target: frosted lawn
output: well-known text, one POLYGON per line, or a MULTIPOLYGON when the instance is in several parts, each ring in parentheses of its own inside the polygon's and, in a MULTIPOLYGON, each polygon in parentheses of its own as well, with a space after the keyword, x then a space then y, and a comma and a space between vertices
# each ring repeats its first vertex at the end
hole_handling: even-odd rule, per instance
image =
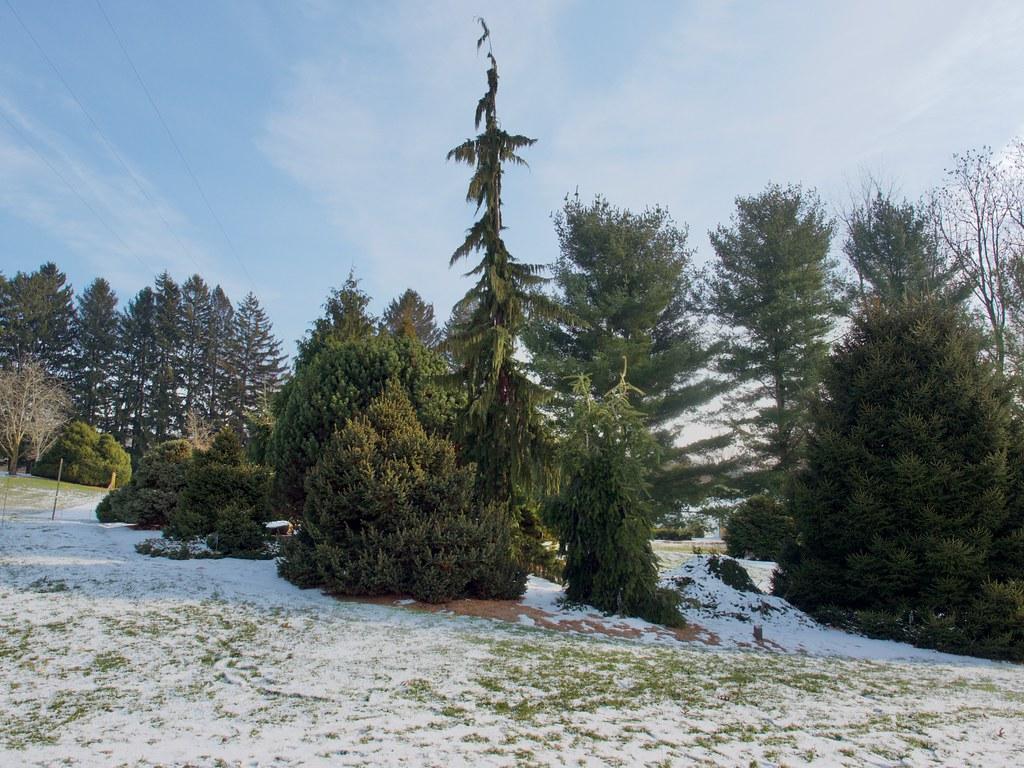
MULTIPOLYGON (((152 534, 95 523, 90 508, 78 508, 53 524, 41 513, 22 513, 0 530, 0 702, 0 765, 402 765, 922 765, 1024 765, 1024 669, 855 639, 843 642, 868 643, 859 653, 823 642, 806 649, 817 655, 741 648, 751 628, 706 627, 720 636, 720 647, 685 644, 642 633, 639 641, 551 631, 503 622, 336 600, 294 588, 276 577, 273 562, 224 560, 173 561, 137 555, 133 544, 152 534)), ((535 579, 526 601, 556 610, 554 586, 535 579)), ((711 624, 715 616, 690 617, 711 624)))

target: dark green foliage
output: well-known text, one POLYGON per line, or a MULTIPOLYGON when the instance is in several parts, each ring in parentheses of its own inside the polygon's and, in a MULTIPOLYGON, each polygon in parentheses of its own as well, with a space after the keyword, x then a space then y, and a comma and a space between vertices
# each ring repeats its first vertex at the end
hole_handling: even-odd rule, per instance
MULTIPOLYGON (((448 158, 474 168, 465 199, 475 205, 481 217, 470 227, 463 243, 451 256, 451 266, 477 252, 482 258, 467 274, 478 279, 453 311, 460 321, 450 328, 447 343, 468 397, 468 407, 460 421, 459 440, 465 455, 478 465, 478 491, 510 511, 519 499, 528 498, 543 485, 548 467, 548 444, 538 406, 546 399, 546 391, 528 378, 514 355, 516 344, 529 316, 554 315, 558 309, 538 289, 544 283, 539 266, 519 263, 509 252, 503 238, 501 185, 505 164, 526 165, 517 152, 535 143, 535 139, 508 133, 501 127, 496 110, 498 72, 495 58, 489 50, 488 88, 475 107, 475 127, 482 132, 449 151, 448 158)), ((490 36, 485 28, 478 49, 490 36)))
POLYGON ((433 349, 438 347, 442 340, 442 334, 436 323, 433 305, 425 302, 417 292, 408 288, 400 297, 389 304, 381 319, 381 327, 395 335, 402 335, 416 339, 429 348, 433 349))
POLYGON ((179 496, 185 484, 186 471, 193 451, 186 440, 170 440, 155 446, 141 459, 137 470, 129 483, 124 487, 109 494, 97 508, 97 517, 102 522, 125 522, 134 524, 141 528, 152 529, 162 528, 176 510, 179 496))
POLYGON ((678 526, 656 527, 652 529, 652 539, 671 541, 684 541, 703 537, 706 533, 704 524, 699 520, 692 520, 682 525, 678 526))
POLYGON ((647 430, 642 415, 629 404, 630 390, 624 379, 600 401, 594 401, 587 377, 581 377, 576 387, 577 402, 572 428, 565 445, 565 477, 560 494, 549 502, 548 514, 555 525, 565 557, 564 576, 568 600, 591 605, 603 611, 637 616, 676 627, 683 623, 677 607, 678 596, 658 588, 658 562, 651 546, 651 507, 647 479, 650 455, 658 450, 647 430))
POLYGON ((263 468, 247 461, 237 434, 229 428, 224 428, 217 434, 208 450, 195 452, 185 474, 185 481, 176 508, 168 518, 165 535, 173 538, 184 539, 207 536, 218 531, 218 522, 221 512, 231 506, 234 519, 244 510, 258 523, 265 522, 267 516, 263 512, 269 487, 269 473, 263 468))
POLYGON ((408 594, 427 602, 441 602, 459 597, 510 598, 523 594, 526 574, 515 565, 508 522, 499 506, 477 504, 474 492, 474 466, 459 466, 453 444, 441 437, 428 435, 402 385, 393 382, 363 413, 350 419, 327 443, 318 462, 307 478, 304 520, 300 533, 283 551, 279 572, 301 586, 319 585, 336 594, 408 594))
POLYGON ((709 342, 701 328, 703 317, 697 315, 701 298, 685 227, 677 227, 666 210, 656 207, 637 214, 614 207, 600 196, 587 206, 575 198, 568 199, 555 221, 561 252, 553 272, 562 316, 554 318, 535 318, 524 337, 531 353, 531 365, 545 385, 561 393, 563 401, 568 401, 573 379, 583 373, 590 378, 595 396, 615 386, 625 357, 636 392, 632 400, 660 439, 665 472, 652 472, 652 494, 663 511, 677 510, 683 498, 695 496, 695 473, 705 474, 710 470, 682 461, 688 450, 674 448, 674 438, 684 422, 681 418, 720 393, 722 385, 707 374, 718 345, 709 342))
POLYGON ((182 347, 181 352, 181 376, 184 393, 181 412, 186 415, 190 413, 207 419, 209 403, 207 382, 208 370, 206 356, 210 341, 208 337, 213 319, 213 300, 208 284, 196 273, 182 285, 181 318, 182 347))
POLYGON ((212 549, 228 556, 263 558, 268 537, 264 517, 259 511, 259 507, 247 506, 242 502, 232 502, 218 509, 214 518, 212 530, 207 540, 212 549))
POLYGON ((438 380, 447 370, 439 355, 426 349, 418 341, 385 335, 346 341, 326 339, 319 352, 298 367, 294 376, 283 389, 274 406, 276 418, 267 448, 268 465, 275 471, 273 500, 285 515, 300 516, 305 497, 304 484, 306 474, 318 460, 331 435, 350 418, 367 407, 392 379, 405 386, 420 419, 428 430, 448 433, 458 398, 438 380))
POLYGON ((0 359, 11 361, 34 359, 40 362, 49 375, 62 379, 68 378, 73 358, 75 315, 71 287, 66 284, 66 275, 51 262, 46 262, 34 273, 17 272, 11 279, 0 282, 0 359))
POLYGON ((120 319, 121 352, 117 364, 117 381, 118 401, 116 431, 126 445, 130 445, 133 456, 138 457, 145 453, 150 441, 150 431, 147 416, 149 395, 152 391, 157 357, 155 322, 155 297, 151 288, 145 287, 128 304, 120 319))
POLYGON ((106 280, 98 277, 79 297, 74 331, 75 341, 75 352, 72 364, 72 393, 78 414, 86 423, 99 425, 103 430, 112 430, 115 424, 116 396, 116 362, 120 339, 118 330, 117 299, 106 280))
POLYGON ((749 574, 732 556, 728 557, 710 556, 707 562, 708 570, 727 586, 742 592, 760 593, 749 574))
POLYGON ((730 377, 738 388, 727 408, 736 431, 745 441, 753 468, 768 472, 762 483, 780 489, 799 461, 806 424, 807 405, 828 352, 828 337, 840 306, 839 284, 828 256, 832 227, 817 196, 796 186, 787 187, 771 186, 761 194, 736 200, 737 209, 731 227, 720 226, 710 236, 716 253, 711 300, 714 311, 732 332, 726 353, 720 360, 720 371, 730 377))
POLYGON ((359 288, 359 281, 351 270, 342 288, 332 290, 324 305, 324 316, 316 320, 307 337, 300 341, 296 365, 298 369, 318 353, 329 340, 342 342, 362 340, 374 335, 377 321, 367 310, 371 298, 359 288))
POLYGON ((130 456, 108 433, 101 434, 93 427, 81 421, 74 421, 68 424, 52 448, 33 465, 33 474, 41 477, 56 478, 62 457, 64 461, 61 476, 63 480, 84 485, 107 487, 116 471, 116 487, 120 488, 128 484, 132 475, 130 456))
POLYGON ((874 197, 865 201, 845 218, 849 232, 843 249, 859 278, 861 296, 874 296, 883 301, 899 301, 910 298, 946 298, 958 302, 969 294, 969 288, 965 291, 955 284, 956 267, 946 262, 930 232, 927 218, 908 202, 896 202, 879 190, 874 197))
POLYGON ((233 315, 233 332, 228 358, 233 378, 233 384, 229 412, 236 430, 244 429, 247 419, 258 411, 261 402, 280 388, 286 369, 283 363, 285 356, 281 354, 281 343, 272 334, 270 321, 254 294, 250 292, 239 304, 233 315))
POLYGON ((1010 401, 995 372, 980 358, 980 340, 955 310, 922 302, 896 305, 869 304, 831 358, 815 410, 807 466, 798 483, 794 509, 798 527, 798 545, 784 551, 776 591, 811 612, 833 606, 880 632, 879 627, 901 628, 898 636, 948 650, 1024 659, 1024 636, 1012 629, 1020 614, 1019 589, 1013 584, 1023 576, 1014 554, 1024 527, 1019 428, 1011 419, 1010 401))
POLYGON ((727 547, 727 554, 732 557, 771 561, 778 561, 784 546, 795 538, 796 532, 795 522, 776 498, 767 494, 759 494, 749 498, 729 516, 724 532, 724 537, 727 547))
POLYGON ((183 413, 180 392, 182 384, 182 290, 166 271, 156 279, 154 294, 154 337, 151 390, 147 398, 147 425, 155 440, 162 441, 173 435, 180 435, 183 424, 183 413))

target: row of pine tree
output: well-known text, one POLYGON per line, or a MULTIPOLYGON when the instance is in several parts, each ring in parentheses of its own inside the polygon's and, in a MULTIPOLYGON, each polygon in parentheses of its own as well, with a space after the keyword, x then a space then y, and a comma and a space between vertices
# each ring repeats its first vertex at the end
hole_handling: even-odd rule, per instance
POLYGON ((263 407, 267 398, 279 389, 286 372, 285 359, 266 312, 251 292, 234 306, 220 285, 211 288, 200 275, 193 275, 180 285, 165 272, 122 306, 107 280, 98 277, 76 297, 65 275, 51 262, 30 273, 19 272, 7 279, 0 273, 0 357, 13 365, 31 357, 43 363, 49 374, 64 382, 71 396, 76 417, 109 433, 139 456, 157 442, 186 434, 200 424, 213 428, 229 425, 242 432, 248 419, 263 407))

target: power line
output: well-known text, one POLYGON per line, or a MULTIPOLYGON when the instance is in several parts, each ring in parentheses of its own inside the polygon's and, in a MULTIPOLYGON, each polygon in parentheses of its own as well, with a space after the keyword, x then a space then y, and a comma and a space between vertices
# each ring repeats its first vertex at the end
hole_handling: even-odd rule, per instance
POLYGON ((0 113, 8 124, 30 148, 43 163, 47 165, 50 169, 70 190, 124 248, 128 252, 148 271, 152 270, 127 244, 108 222, 81 193, 50 161, 35 145, 33 141, 20 129, 4 110, 0 110, 0 113))
POLYGON ((73 100, 97 133, 110 153, 114 156, 125 172, 132 180, 139 191, 152 207, 162 221, 167 230, 177 242, 182 251, 188 255, 199 272, 203 270, 190 249, 186 247, 184 243, 163 214, 156 202, 149 193, 86 108, 55 63, 48 55, 16 10, 10 0, 5 0, 8 7, 23 30, 36 47, 40 54, 57 76, 73 100))
POLYGON ((255 291, 255 285, 253 280, 219 217, 214 210, 198 178, 192 169, 155 101, 133 61, 127 49, 104 8, 101 0, 95 0, 97 6, 111 32, 147 98, 152 108, 211 216, 217 225, 234 258, 238 263, 249 282, 251 288, 255 291))

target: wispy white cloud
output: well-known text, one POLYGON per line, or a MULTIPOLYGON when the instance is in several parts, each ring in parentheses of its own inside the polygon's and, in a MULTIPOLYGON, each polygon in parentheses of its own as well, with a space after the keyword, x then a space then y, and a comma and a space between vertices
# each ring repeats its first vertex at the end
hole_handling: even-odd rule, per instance
POLYGON ((209 276, 214 261, 208 249, 191 232, 186 217, 164 200, 139 169, 114 163, 108 148, 96 139, 96 146, 83 149, 44 125, 9 100, 0 98, 0 164, 0 207, 66 245, 121 290, 135 290, 165 268, 178 276, 198 270, 209 276))

